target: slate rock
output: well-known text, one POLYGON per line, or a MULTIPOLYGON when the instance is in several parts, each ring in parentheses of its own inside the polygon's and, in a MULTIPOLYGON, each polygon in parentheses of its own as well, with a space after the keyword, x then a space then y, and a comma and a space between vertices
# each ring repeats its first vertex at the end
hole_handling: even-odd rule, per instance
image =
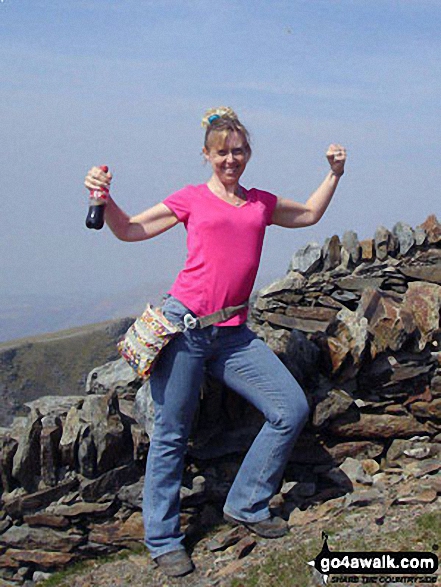
POLYGON ((341 245, 339 237, 336 234, 329 239, 326 239, 322 249, 322 255, 324 260, 324 264, 323 269, 326 271, 334 269, 341 264, 341 245))
POLYGON ((26 426, 18 443, 18 447, 13 459, 13 464, 12 475, 19 483, 23 487, 28 491, 32 491, 37 488, 40 474, 40 437, 42 426, 41 422, 42 418, 41 414, 36 410, 31 410, 26 422, 26 426))
POLYGON ((293 256, 291 261, 290 270, 298 272, 302 274, 309 274, 314 272, 320 267, 322 260, 322 250, 320 245, 316 242, 311 242, 299 249, 293 256))
POLYGON ((17 484, 12 477, 12 473, 14 457, 18 447, 18 441, 8 434, 0 438, 0 476, 1 486, 5 492, 11 492, 17 484))
POLYGON ((343 236, 342 241, 342 245, 349 254, 350 260, 353 265, 357 265, 360 261, 362 252, 357 233, 353 231, 346 231, 343 236))
POLYGON ((34 549, 21 549, 9 548, 4 554, 0 555, 0 567, 18 568, 24 564, 36 565, 44 569, 50 569, 56 567, 62 567, 75 561, 78 557, 73 553, 65 552, 49 551, 37 547, 34 549))
POLYGON ((300 290, 306 283, 305 277, 298 272, 290 270, 284 278, 275 281, 269 285, 260 289, 258 293, 258 298, 265 298, 279 294, 288 291, 290 292, 300 290))
POLYGON ((316 405, 313 416, 313 425, 317 427, 322 427, 333 419, 347 411, 353 404, 353 399, 349 394, 342 390, 338 389, 331 389, 328 393, 325 399, 321 401, 316 405))
POLYGON ((434 334, 438 332, 440 327, 439 320, 441 305, 441 285, 421 282, 411 282, 403 301, 403 305, 404 309, 411 313, 418 328, 419 338, 419 350, 423 350, 427 343, 432 341, 434 334))
POLYGON ((430 402, 424 402, 420 401, 412 403, 410 408, 411 412, 415 417, 420 418, 424 420, 441 420, 441 398, 437 398, 430 402))
POLYGON ((424 434, 430 432, 426 425, 419 422, 413 416, 409 415, 407 417, 384 414, 372 414, 360 413, 358 417, 348 418, 344 415, 331 422, 330 427, 330 431, 342 437, 348 438, 360 437, 368 439, 388 439, 398 437, 405 438, 420 434, 424 434))
POLYGON ((61 454, 59 449, 59 445, 62 434, 62 426, 61 421, 58 416, 50 416, 42 417, 42 426, 40 438, 40 449, 41 475, 43 482, 48 486, 55 486, 58 481, 58 470, 61 464, 61 454))
POLYGON ((247 535, 240 540, 234 547, 234 557, 237 559, 241 559, 249 554, 253 550, 257 543, 255 539, 251 535, 247 535))
POLYGON ((428 238, 429 244, 438 244, 441 240, 441 226, 437 219, 436 215, 430 215, 421 226, 424 230, 428 238))
POLYGON ((375 503, 383 503, 385 498, 383 493, 378 489, 373 488, 369 489, 364 489, 358 490, 345 496, 344 506, 348 508, 353 507, 363 507, 375 503))
POLYGON ((398 241, 391 232, 384 227, 380 225, 377 229, 374 237, 376 258, 381 261, 385 260, 389 255, 394 256, 398 249, 398 241))
POLYGON ((415 239, 413 229, 409 225, 402 222, 399 222, 394 225, 392 232, 397 239, 399 244, 399 254, 402 256, 406 255, 412 248, 415 244, 415 239))
POLYGON ((26 406, 32 410, 37 410, 43 417, 49 415, 52 417, 60 416, 59 417, 66 416, 72 406, 78 406, 84 400, 84 396, 78 395, 61 396, 59 395, 45 395, 24 404, 26 406))
POLYGON ((94 525, 89 534, 89 542, 92 543, 110 545, 128 545, 135 542, 143 542, 144 536, 144 528, 142 516, 141 512, 135 512, 126 521, 112 521, 107 523, 94 525))
POLYGON ((327 328, 327 345, 329 358, 332 366, 332 374, 338 372, 347 358, 351 358, 353 369, 355 373, 361 364, 365 352, 368 339, 368 322, 365 316, 360 316, 359 312, 354 312, 344 307, 336 316, 335 321, 327 328))
POLYGON ((363 465, 360 461, 352 458, 347 458, 339 467, 340 470, 343 471, 353 484, 358 483, 368 485, 372 485, 372 477, 365 472, 363 465))
POLYGON ((0 536, 0 543, 12 548, 35 550, 40 549, 50 551, 70 552, 86 540, 82 535, 75 532, 61 532, 51 528, 33 527, 24 524, 20 526, 13 526, 0 536))
POLYGON ((123 358, 109 362, 93 369, 88 375, 86 383, 86 394, 98 394, 103 395, 111 392, 117 394, 119 398, 134 397, 138 388, 141 386, 143 381, 123 358))
POLYGON ((154 428, 154 406, 150 388, 149 380, 147 380, 138 390, 136 394, 133 409, 133 416, 137 422, 145 431, 150 438, 152 437, 154 428))
POLYGON ((65 480, 54 487, 46 488, 30 494, 24 494, 3 496, 5 510, 13 517, 20 517, 27 513, 36 511, 45 507, 54 501, 59 499, 75 489, 79 485, 79 481, 77 477, 73 477, 65 480))
POLYGON ((248 535, 248 530, 243 526, 239 525, 232 528, 219 532, 211 539, 205 545, 208 550, 212 552, 223 550, 237 543, 248 535))
POLYGON ((141 473, 137 465, 133 462, 126 465, 122 465, 104 473, 97 478, 91 480, 85 479, 81 482, 80 491, 81 497, 86 501, 95 501, 104 495, 110 493, 110 494, 118 492, 123 486, 132 484, 138 481, 141 473))
POLYGON ((401 298, 395 295, 377 290, 368 289, 364 292, 361 300, 359 309, 367 319, 369 324, 369 331, 373 338, 371 348, 372 359, 378 354, 388 349, 397 351, 415 334, 416 326, 412 312, 408 307, 402 305, 401 298))

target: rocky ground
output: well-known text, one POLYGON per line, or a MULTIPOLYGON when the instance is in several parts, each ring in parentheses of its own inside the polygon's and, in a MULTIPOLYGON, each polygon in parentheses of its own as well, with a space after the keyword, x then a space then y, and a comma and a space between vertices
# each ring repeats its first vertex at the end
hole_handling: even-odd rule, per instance
MULTIPOLYGON (((244 531, 244 536, 253 546, 251 552, 238 559, 237 543, 221 551, 211 552, 208 548, 213 541, 213 534, 204 537, 193 546, 192 555, 197 570, 185 578, 173 579, 165 577, 155 566, 146 552, 129 554, 123 559, 106 562, 91 562, 82 570, 57 583, 61 587, 178 587, 223 587, 253 585, 289 587, 316 587, 324 584, 321 576, 305 563, 317 555, 320 548, 322 531, 333 535, 328 544, 335 550, 344 550, 355 541, 364 545, 366 535, 384 550, 398 549, 393 536, 411 526, 421 514, 437 513, 439 520, 441 497, 431 503, 398 505, 374 503, 361 508, 350 509, 343 512, 343 500, 334 500, 330 503, 312 507, 308 512, 298 513, 288 536, 275 540, 266 540, 244 531), (283 560, 279 564, 275 563, 269 571, 262 571, 262 562, 271 558, 283 560), (258 583, 246 583, 252 570, 258 578, 258 583), (302 578, 296 579, 296 572, 299 568, 303 574, 302 578), (304 547, 308 556, 299 552, 299 544, 304 547), (292 573, 291 578, 287 578, 287 571, 292 573)), ((409 550, 432 550, 439 545, 424 543, 420 545, 408 543, 409 550)), ((437 573, 435 582, 430 584, 440 587, 441 576, 437 573)), ((228 532, 228 526, 218 528, 219 532, 228 532)), ((404 582, 394 582, 394 587, 400 587, 404 582)), ((350 585, 346 582, 339 584, 350 585)))

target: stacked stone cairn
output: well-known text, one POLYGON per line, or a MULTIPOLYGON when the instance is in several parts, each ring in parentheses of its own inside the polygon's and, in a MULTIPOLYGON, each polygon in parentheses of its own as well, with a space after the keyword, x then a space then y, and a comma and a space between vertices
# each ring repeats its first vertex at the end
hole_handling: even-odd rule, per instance
MULTIPOLYGON (((380 226, 374 238, 360 242, 353 231, 327 239, 323 246, 312 242, 294 254, 287 275, 259 292, 253 301, 249 326, 270 345, 305 389, 311 409, 310 420, 292 451, 280 491, 272 501, 273 508, 288 519, 291 526, 313 522, 322 511, 358 507, 377 502, 392 507, 435 502, 441 492, 441 226, 433 215, 416 229, 399 222, 391 232, 380 226)), ((148 383, 144 384, 121 359, 96 368, 89 375, 84 396, 44 396, 28 404, 28 416, 16 417, 11 427, 0 429, 0 474, 2 495, 0 517, 0 575, 5 585, 36 584, 40 578, 73 562, 143 544, 143 530, 141 512, 142 485, 153 420, 148 383)), ((190 540, 198 541, 209 529, 221 521, 222 504, 243 457, 263 422, 261 414, 230 390, 207 376, 201 391, 200 407, 194 422, 181 492, 182 522, 190 540)), ((236 538, 225 531, 206 545, 211 550, 227 547, 236 538)), ((249 546, 250 540, 238 535, 249 546)))

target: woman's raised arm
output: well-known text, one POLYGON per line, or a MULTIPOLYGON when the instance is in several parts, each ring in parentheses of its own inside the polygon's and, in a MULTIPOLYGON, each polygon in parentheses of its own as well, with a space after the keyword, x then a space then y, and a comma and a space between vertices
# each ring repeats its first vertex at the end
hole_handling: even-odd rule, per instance
POLYGON ((309 226, 318 222, 323 215, 327 208, 337 187, 340 178, 344 172, 344 167, 346 159, 346 150, 340 145, 332 144, 328 149, 326 156, 331 167, 331 171, 327 175, 322 183, 312 194, 305 204, 302 204, 289 199, 279 197, 272 217, 272 223, 281 226, 289 228, 293 228, 309 226))

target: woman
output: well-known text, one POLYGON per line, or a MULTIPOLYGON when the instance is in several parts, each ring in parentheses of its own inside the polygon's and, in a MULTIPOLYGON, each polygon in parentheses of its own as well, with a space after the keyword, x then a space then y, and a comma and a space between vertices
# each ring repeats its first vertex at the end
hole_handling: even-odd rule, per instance
MULTIPOLYGON (((243 308, 235 316, 211 326, 187 330, 169 343, 160 356, 150 380, 155 409, 155 426, 147 461, 143 501, 146 544, 159 567, 169 576, 182 576, 192 571, 194 566, 183 545, 179 519, 179 496, 187 442, 205 369, 251 402, 264 414, 266 421, 244 459, 224 505, 224 519, 234 524, 242 524, 261 536, 274 539, 287 533, 286 521, 271 515, 268 503, 278 488, 291 450, 308 416, 308 405, 300 386, 280 360, 246 325, 247 309, 243 308)), ((130 217, 109 197, 106 210, 106 222, 117 238, 124 241, 135 241, 153 238, 183 221, 187 231, 188 254, 185 267, 178 275, 161 310, 171 322, 183 322, 184 316, 204 316, 230 306, 244 304, 251 294, 259 263, 265 229, 270 224, 290 228, 313 225, 322 217, 344 172, 345 148, 331 144, 326 155, 332 169, 305 205, 256 189, 245 189, 239 182, 251 155, 248 132, 231 109, 222 107, 207 112, 202 121, 206 130, 203 154, 212 167, 212 176, 206 184, 187 186, 138 215, 130 217)), ((111 175, 94 166, 88 173, 85 184, 88 189, 109 189, 111 175)))

